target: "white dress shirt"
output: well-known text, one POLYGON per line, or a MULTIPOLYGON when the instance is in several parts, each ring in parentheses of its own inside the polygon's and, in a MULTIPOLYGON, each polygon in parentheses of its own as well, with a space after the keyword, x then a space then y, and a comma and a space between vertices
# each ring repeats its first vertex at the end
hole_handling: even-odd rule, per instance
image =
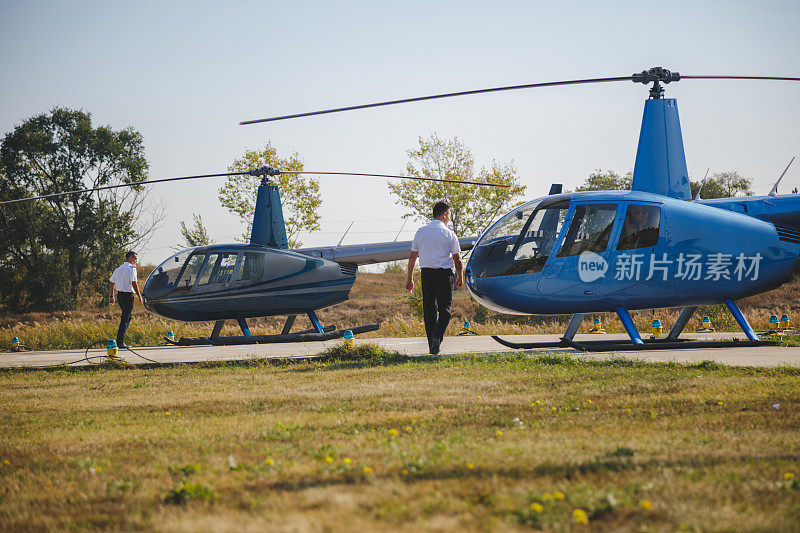
POLYGON ((127 261, 115 269, 109 280, 110 282, 114 283, 117 291, 122 292, 127 292, 134 293, 132 283, 137 280, 137 271, 135 266, 127 261))
POLYGON ((429 224, 418 229, 411 244, 411 252, 419 252, 419 263, 421 268, 439 268, 450 269, 454 268, 453 255, 460 253, 460 246, 457 236, 441 221, 435 219, 429 224))

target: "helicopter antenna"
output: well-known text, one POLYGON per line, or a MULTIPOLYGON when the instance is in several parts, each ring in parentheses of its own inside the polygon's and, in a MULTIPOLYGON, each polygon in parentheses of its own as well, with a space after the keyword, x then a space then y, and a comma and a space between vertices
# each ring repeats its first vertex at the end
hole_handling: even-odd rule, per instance
POLYGON ((402 225, 395 238, 393 242, 396 242, 403 230, 409 218, 405 217, 402 225))
POLYGON ((346 231, 345 231, 337 245, 337 247, 341 245, 344 239, 351 228, 355 221, 351 221, 351 222, 346 231))
POLYGON ((778 186, 784 176, 793 162, 795 158, 794 156, 789 163, 786 168, 780 176, 777 181, 772 188, 768 195, 769 196, 777 196, 778 186))
POLYGON ((694 198, 694 201, 697 201, 701 199, 700 194, 705 183, 710 169, 709 167, 706 172, 703 180, 694 198))
POLYGON ((800 77, 770 76, 709 75, 685 75, 660 67, 654 67, 635 74, 625 76, 579 79, 533 83, 445 93, 357 105, 300 113, 243 121, 238 124, 246 125, 349 111, 416 102, 438 99, 506 91, 513 90, 582 84, 603 83, 623 81, 632 81, 636 83, 653 84, 649 91, 651 100, 663 98, 664 92, 662 85, 686 79, 743 80, 761 80, 800 81, 800 77))

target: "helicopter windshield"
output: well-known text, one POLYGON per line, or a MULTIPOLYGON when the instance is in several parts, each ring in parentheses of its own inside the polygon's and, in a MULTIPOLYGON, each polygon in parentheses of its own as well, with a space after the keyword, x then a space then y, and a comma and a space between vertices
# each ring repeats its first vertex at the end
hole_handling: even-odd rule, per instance
POLYGON ((540 272, 552 250, 567 214, 569 203, 569 199, 550 199, 546 198, 533 201, 523 205, 506 215, 491 228, 478 243, 474 252, 473 263, 477 277, 483 277, 540 272))
POLYGON ((144 286, 148 297, 157 298, 165 295, 172 291, 175 287, 178 276, 187 259, 191 254, 194 249, 185 249, 170 257, 153 270, 144 286))

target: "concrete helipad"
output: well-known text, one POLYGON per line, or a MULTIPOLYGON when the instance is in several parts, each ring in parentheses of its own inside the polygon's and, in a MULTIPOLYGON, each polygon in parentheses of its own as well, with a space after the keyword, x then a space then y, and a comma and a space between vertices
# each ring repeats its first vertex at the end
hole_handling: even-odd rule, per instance
MULTIPOLYGON (((132 364, 149 363, 145 358, 161 363, 181 363, 241 360, 251 358, 304 358, 318 354, 327 348, 339 344, 341 340, 333 341, 284 344, 270 344, 220 347, 210 346, 179 347, 175 346, 133 347, 134 352, 120 350, 121 358, 132 364)), ((672 350, 624 351, 609 353, 583 353, 570 349, 557 349, 557 351, 590 358, 626 357, 655 362, 693 362, 708 360, 735 366, 776 366, 783 365, 800 366, 800 348, 765 346, 761 347, 708 348, 672 350)), ((9 353, 0 354, 0 367, 37 367, 57 365, 67 363, 79 365, 89 364, 84 360, 84 350, 64 350, 9 353)), ((489 354, 513 352, 513 350, 501 345, 488 336, 466 336, 462 337, 447 337, 442 346, 442 355, 473 353, 489 354)), ((357 339, 358 343, 375 343, 407 355, 427 355, 427 343, 424 337, 390 338, 357 339)), ((503 337, 516 342, 558 342, 558 335, 512 336, 503 337)), ((744 334, 726 333, 710 333, 706 334, 690 334, 685 336, 703 340, 718 340, 736 338, 744 338, 744 334)), ((576 340, 625 339, 620 335, 577 335, 576 340)), ((106 352, 102 350, 89 350, 88 356, 98 363, 106 352)), ((523 350, 527 353, 540 353, 556 351, 552 349, 523 350)))

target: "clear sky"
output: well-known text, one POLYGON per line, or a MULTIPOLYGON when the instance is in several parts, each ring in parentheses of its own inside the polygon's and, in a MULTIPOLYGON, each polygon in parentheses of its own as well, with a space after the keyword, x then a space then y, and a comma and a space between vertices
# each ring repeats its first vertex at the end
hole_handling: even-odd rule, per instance
MULTIPOLYGON (((800 75, 800 5, 799 1, 555 2, 373 2, 27 1, 5 0, 0 5, 0 46, 4 50, 0 78, 0 133, 4 134, 26 119, 58 105, 92 112, 95 122, 119 129, 130 126, 143 133, 152 179, 224 171, 235 158, 270 141, 284 154, 299 152, 310 170, 400 173, 419 136, 459 137, 472 149, 477 165, 514 160, 531 199, 546 193, 552 181, 575 187, 597 168, 626 172, 632 168, 646 89, 630 82, 506 92, 250 126, 238 126, 240 120, 444 92, 554 80, 628 75, 656 65, 689 74, 800 75)), ((754 180, 756 193, 765 194, 791 157, 800 154, 800 83, 684 81, 667 86, 667 96, 678 98, 689 173, 697 180, 707 171, 735 170, 754 180)), ((401 214, 382 179, 322 177, 322 232, 301 237, 306 245, 336 244, 351 220, 357 221, 344 243, 392 240, 401 227, 401 214)), ((179 240, 179 222, 201 212, 215 242, 232 242, 245 228, 217 202, 221 179, 153 186, 152 197, 168 205, 167 219, 141 255, 144 262, 159 262, 179 240)), ((800 184, 799 164, 784 177, 783 193, 800 184)), ((409 223, 400 238, 408 237, 414 228, 409 223)))

